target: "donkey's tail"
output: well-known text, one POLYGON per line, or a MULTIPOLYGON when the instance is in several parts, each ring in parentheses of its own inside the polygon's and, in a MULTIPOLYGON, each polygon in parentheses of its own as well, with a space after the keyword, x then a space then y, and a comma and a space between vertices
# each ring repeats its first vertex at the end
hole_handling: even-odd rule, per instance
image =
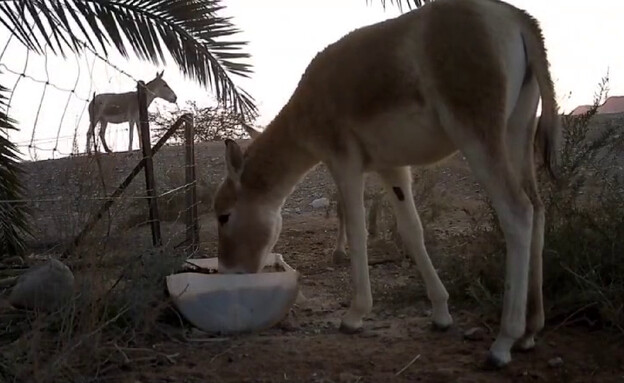
POLYGON ((550 175, 555 179, 557 178, 555 169, 557 165, 557 151, 559 147, 561 132, 561 123, 553 83, 551 78, 545 45, 541 29, 537 21, 529 15, 524 13, 524 29, 522 36, 525 42, 528 63, 535 74, 540 91, 542 108, 536 132, 536 142, 543 158, 544 163, 550 175))

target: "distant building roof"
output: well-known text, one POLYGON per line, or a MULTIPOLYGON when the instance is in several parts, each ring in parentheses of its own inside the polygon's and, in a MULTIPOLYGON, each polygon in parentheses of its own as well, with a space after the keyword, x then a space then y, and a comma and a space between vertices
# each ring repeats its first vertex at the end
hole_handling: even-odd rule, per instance
MULTIPOLYGON (((624 96, 614 96, 608 98, 603 104, 599 106, 597 110, 597 114, 624 113, 624 96)), ((580 105, 575 108, 571 113, 573 115, 578 115, 586 113, 591 107, 591 105, 580 105)))
POLYGON ((571 113, 571 115, 579 115, 587 113, 590 109, 591 106, 589 105, 579 105, 581 106, 577 106, 571 113))

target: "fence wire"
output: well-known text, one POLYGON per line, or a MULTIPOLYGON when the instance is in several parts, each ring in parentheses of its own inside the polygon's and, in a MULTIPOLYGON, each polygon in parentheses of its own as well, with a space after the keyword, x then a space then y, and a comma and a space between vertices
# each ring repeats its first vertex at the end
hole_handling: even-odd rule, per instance
MULTIPOLYGON (((7 113, 18 122, 19 132, 7 132, 8 137, 20 150, 26 169, 24 177, 26 198, 18 200, 0 200, 2 204, 25 205, 31 213, 34 230, 33 246, 49 244, 47 251, 55 252, 72 240, 103 205, 106 201, 115 201, 89 236, 88 241, 110 244, 96 249, 106 249, 117 242, 132 241, 137 238, 149 238, 149 217, 145 181, 139 173, 124 193, 117 197, 111 198, 113 192, 136 164, 144 158, 141 151, 118 153, 112 156, 96 153, 90 156, 83 156, 89 123, 87 110, 94 93, 102 84, 96 73, 104 73, 109 85, 113 79, 129 79, 130 88, 122 91, 134 91, 138 80, 123 69, 84 44, 84 54, 64 60, 49 54, 47 45, 42 56, 33 55, 26 48, 16 49, 19 43, 10 36, 0 51, 0 83, 9 85, 10 94, 8 98, 7 113)), ((186 233, 185 220, 187 212, 201 204, 205 210, 207 204, 200 201, 191 206, 186 203, 185 194, 190 187, 198 187, 197 181, 186 182, 184 156, 174 155, 172 159, 167 153, 154 153, 154 162, 156 181, 155 197, 159 203, 163 232, 162 238, 164 247, 181 241, 186 233)), ((119 146, 120 133, 128 134, 128 123, 109 124, 106 139, 112 150, 119 146)))
MULTIPOLYGON (((0 52, 0 71, 3 75, 2 84, 11 83, 7 109, 7 113, 18 121, 19 133, 10 132, 12 141, 18 146, 22 155, 30 160, 51 159, 80 154, 81 142, 86 141, 86 134, 89 124, 85 114, 94 90, 94 69, 97 63, 109 80, 123 78, 131 79, 131 84, 136 84, 137 79, 83 43, 84 53, 80 56, 76 55, 65 60, 49 53, 48 45, 44 45, 44 55, 34 55, 10 35, 0 52), (73 113, 76 118, 73 128, 70 128, 70 117, 73 113)), ((127 124, 114 124, 109 127, 112 137, 120 130, 128 131, 127 124)))

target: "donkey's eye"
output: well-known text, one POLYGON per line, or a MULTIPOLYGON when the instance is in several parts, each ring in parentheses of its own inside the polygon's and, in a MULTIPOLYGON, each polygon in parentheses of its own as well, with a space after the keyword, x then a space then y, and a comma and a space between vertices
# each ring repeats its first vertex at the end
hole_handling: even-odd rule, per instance
POLYGON ((223 214, 218 216, 218 222, 222 225, 228 222, 228 221, 230 214, 223 214))

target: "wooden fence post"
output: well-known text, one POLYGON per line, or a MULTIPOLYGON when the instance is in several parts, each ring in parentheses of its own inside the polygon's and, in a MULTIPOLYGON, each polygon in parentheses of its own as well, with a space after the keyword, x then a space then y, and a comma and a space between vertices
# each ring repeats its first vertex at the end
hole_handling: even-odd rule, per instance
POLYGON ((154 246, 158 247, 162 245, 159 214, 155 186, 155 180, 154 176, 150 134, 147 107, 146 90, 144 81, 138 81, 137 88, 139 111, 140 142, 145 165, 144 169, 145 175, 147 200, 149 211, 149 217, 152 234, 152 241, 154 246))
POLYGON ((192 246, 192 251, 196 251, 199 243, 199 233, 197 199, 197 190, 194 143, 194 119, 192 114, 187 114, 184 116, 185 120, 185 176, 186 190, 185 194, 186 198, 186 241, 192 246))

